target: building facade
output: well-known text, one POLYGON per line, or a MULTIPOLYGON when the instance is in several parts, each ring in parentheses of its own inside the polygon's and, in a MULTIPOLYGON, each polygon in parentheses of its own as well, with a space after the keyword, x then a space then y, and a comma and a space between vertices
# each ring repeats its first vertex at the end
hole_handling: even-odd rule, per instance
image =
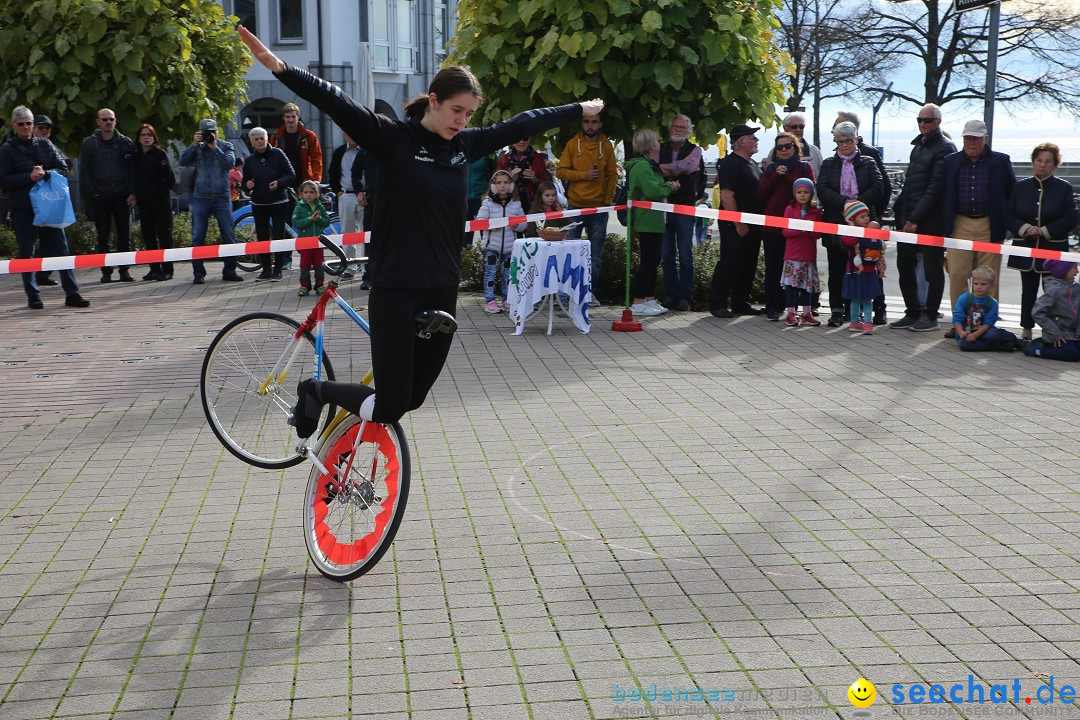
MULTIPOLYGON (((400 119, 406 100, 425 91, 446 57, 446 45, 452 34, 456 0, 231 0, 221 0, 226 13, 235 16, 284 61, 331 81, 357 100, 367 99, 377 112, 400 119), (364 97, 373 91, 373 99, 364 97)), ((331 151, 343 142, 341 130, 315 108, 296 97, 258 63, 247 72, 247 101, 226 133, 231 140, 241 138, 246 147, 246 132, 259 125, 272 133, 281 125, 281 106, 294 101, 301 109, 301 121, 318 135, 324 154, 324 167, 328 167, 331 151)))

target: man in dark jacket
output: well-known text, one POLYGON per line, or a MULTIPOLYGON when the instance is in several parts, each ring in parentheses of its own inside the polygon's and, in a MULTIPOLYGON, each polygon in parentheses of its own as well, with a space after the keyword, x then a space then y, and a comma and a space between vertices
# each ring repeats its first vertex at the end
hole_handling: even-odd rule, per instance
MULTIPOLYGON (((668 127, 670 141, 661 145, 658 162, 665 179, 679 181, 679 188, 668 197, 669 203, 693 206, 705 193, 705 169, 702 157, 702 149, 688 139, 694 127, 688 116, 680 114, 672 118, 668 127)), ((661 247, 661 261, 664 273, 666 292, 665 307, 678 311, 690 311, 693 294, 694 266, 693 240, 696 217, 669 212, 666 219, 666 228, 661 247)))
MULTIPOLYGON (((942 165, 945 157, 956 152, 955 145, 944 136, 940 128, 942 117, 941 109, 936 104, 927 104, 919 111, 917 119, 920 134, 911 142, 913 146, 903 188, 894 206, 897 227, 905 232, 938 235, 945 234, 942 213, 942 165)), ((944 289, 944 248, 897 242, 897 265, 898 278, 906 309, 904 317, 892 323, 890 328, 904 328, 921 332, 939 329, 937 316, 944 289), (924 310, 920 301, 916 273, 917 261, 921 255, 923 263, 923 271, 927 284, 927 294, 924 310)))
MULTIPOLYGON (((947 156, 942 163, 942 178, 944 235, 964 239, 1002 244, 1006 235, 1006 214, 1009 198, 1015 183, 1015 175, 1008 155, 990 150, 987 146, 989 133, 986 124, 980 120, 971 120, 965 124, 963 132, 963 150, 947 156)), ((1001 260, 1001 254, 948 249, 948 264, 951 300, 954 306, 961 295, 969 290, 968 283, 974 268, 983 265, 989 266, 999 279, 1001 260)), ((997 278, 989 294, 999 300, 997 278)), ((955 337, 955 330, 951 328, 947 337, 955 337)))
MULTIPOLYGON (((33 135, 34 115, 28 108, 21 106, 15 109, 12 116, 13 137, 0 148, 0 183, 7 194, 20 258, 28 259, 34 257, 35 236, 34 213, 29 192, 36 182, 46 178, 52 172, 67 176, 67 168, 61 155, 50 141, 33 135)), ((42 256, 67 256, 68 250, 63 229, 40 227, 42 256)), ((82 298, 72 270, 60 270, 59 274, 66 297, 65 304, 70 307, 87 307, 90 303, 82 298)), ((22 273, 23 286, 28 298, 28 307, 39 310, 44 307, 34 273, 22 273)))
MULTIPOLYGON (((354 233, 363 227, 363 219, 368 203, 365 193, 364 180, 365 165, 363 161, 363 152, 355 141, 346 134, 342 134, 346 142, 334 150, 329 167, 328 180, 331 190, 337 195, 339 216, 343 233, 354 233)), ((357 258, 357 245, 345 245, 345 253, 350 258, 357 258)), ((343 277, 348 278, 353 276, 354 272, 350 267, 343 273, 343 277)))
MULTIPOLYGON (((136 204, 134 170, 135 144, 117 130, 117 116, 111 109, 103 108, 97 112, 98 129, 84 140, 81 147, 79 169, 82 192, 92 198, 97 236, 97 252, 108 253, 111 225, 115 223, 117 238, 117 252, 130 252, 130 208, 136 204)), ((112 282, 112 268, 102 268, 101 283, 112 282)), ((124 282, 133 282, 127 267, 120 267, 119 279, 124 282)))

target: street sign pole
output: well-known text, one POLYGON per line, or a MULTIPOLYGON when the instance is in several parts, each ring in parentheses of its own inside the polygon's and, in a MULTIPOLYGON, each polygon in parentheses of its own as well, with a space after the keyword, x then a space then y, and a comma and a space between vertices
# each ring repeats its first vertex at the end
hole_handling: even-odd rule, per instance
POLYGON ((994 2, 989 9, 989 25, 988 52, 986 76, 986 86, 984 102, 984 122, 986 123, 991 140, 993 139, 994 106, 996 93, 996 72, 1001 6, 1000 2, 994 2))

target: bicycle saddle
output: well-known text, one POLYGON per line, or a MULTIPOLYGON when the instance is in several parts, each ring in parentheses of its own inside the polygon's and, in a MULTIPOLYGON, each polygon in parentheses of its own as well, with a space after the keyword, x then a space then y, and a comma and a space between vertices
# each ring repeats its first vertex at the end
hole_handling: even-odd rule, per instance
POLYGON ((421 311, 414 316, 416 335, 422 339, 429 339, 437 333, 452 334, 457 328, 457 323, 454 317, 448 313, 440 310, 429 309, 421 311))

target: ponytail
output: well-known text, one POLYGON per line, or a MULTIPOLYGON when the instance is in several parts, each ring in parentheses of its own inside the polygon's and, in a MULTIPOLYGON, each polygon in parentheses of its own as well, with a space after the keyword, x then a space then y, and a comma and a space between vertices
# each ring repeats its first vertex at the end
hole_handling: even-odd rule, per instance
POLYGON ((478 79, 466 68, 459 66, 449 66, 439 71, 429 86, 428 93, 419 95, 410 100, 405 107, 405 114, 408 119, 419 121, 423 118, 429 106, 429 95, 434 93, 438 102, 443 102, 453 96, 463 92, 470 93, 479 100, 483 100, 482 90, 478 79))

